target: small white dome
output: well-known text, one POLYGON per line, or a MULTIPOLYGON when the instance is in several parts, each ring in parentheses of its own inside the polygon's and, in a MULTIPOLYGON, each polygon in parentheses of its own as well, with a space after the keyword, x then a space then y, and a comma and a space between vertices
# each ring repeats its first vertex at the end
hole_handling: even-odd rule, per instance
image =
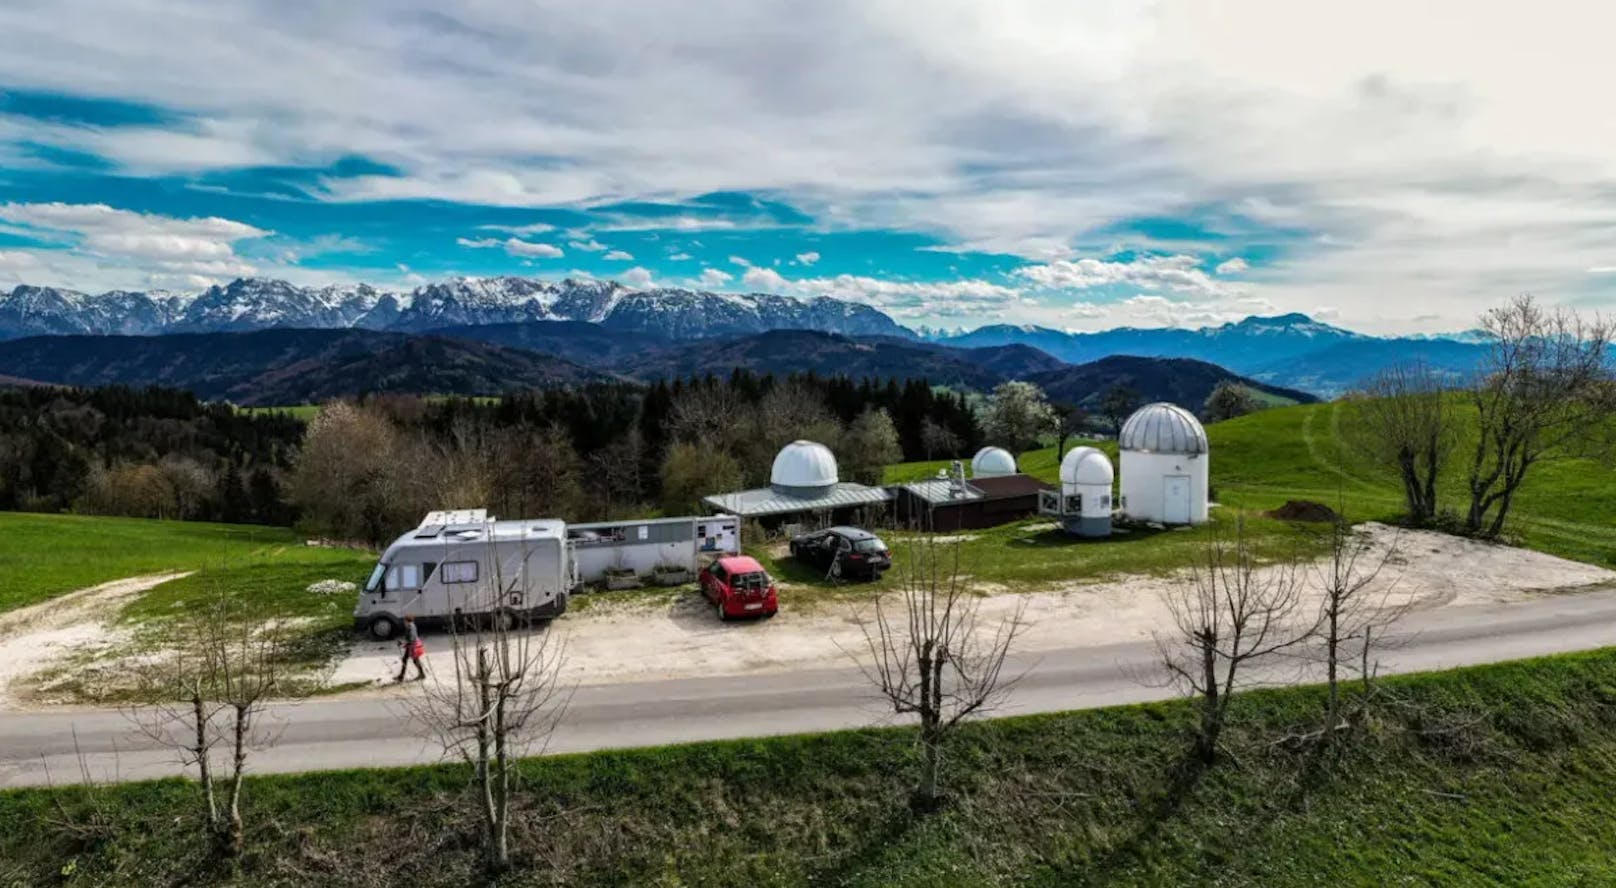
POLYGON ((1201 454, 1209 452, 1208 439, 1203 426, 1189 411, 1167 402, 1156 402, 1143 407, 1130 416, 1121 429, 1118 440, 1120 449, 1165 454, 1201 454))
POLYGON ((976 453, 971 462, 972 477, 991 477, 1017 474, 1018 470, 1014 456, 1007 450, 995 446, 983 447, 976 453))
POLYGON ((828 448, 818 443, 800 439, 784 447, 777 455, 771 467, 771 485, 798 488, 812 488, 832 486, 838 483, 838 467, 834 456, 828 448))
POLYGON ((1113 483, 1115 476, 1111 461, 1103 452, 1093 447, 1081 446, 1072 449, 1063 458, 1060 465, 1060 479, 1065 484, 1104 485, 1108 486, 1113 483))

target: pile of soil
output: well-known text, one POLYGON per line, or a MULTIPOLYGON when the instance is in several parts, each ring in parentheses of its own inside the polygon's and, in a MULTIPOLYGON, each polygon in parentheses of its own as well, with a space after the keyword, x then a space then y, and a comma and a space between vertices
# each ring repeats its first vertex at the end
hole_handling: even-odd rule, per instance
POLYGON ((1266 513, 1267 517, 1289 521, 1331 523, 1340 521, 1340 516, 1328 506, 1318 502, 1303 500, 1289 500, 1279 508, 1266 513))

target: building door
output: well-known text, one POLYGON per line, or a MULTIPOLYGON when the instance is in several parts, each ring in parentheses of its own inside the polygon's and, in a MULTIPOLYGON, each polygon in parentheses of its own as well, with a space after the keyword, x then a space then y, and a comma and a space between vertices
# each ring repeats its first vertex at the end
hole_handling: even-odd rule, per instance
POLYGON ((1168 476, 1164 478, 1163 522, 1169 524, 1188 524, 1191 520, 1190 493, 1191 486, 1189 476, 1168 476))

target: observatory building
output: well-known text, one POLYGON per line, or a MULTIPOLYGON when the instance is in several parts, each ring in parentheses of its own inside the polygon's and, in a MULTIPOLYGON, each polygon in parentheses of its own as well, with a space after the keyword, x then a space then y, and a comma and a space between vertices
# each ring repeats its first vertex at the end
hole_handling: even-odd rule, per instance
POLYGON ((859 520, 862 510, 884 506, 892 497, 886 490, 839 480, 837 461, 828 448, 816 442, 798 440, 784 447, 773 461, 769 487, 707 496, 702 503, 712 512, 736 515, 745 520, 758 519, 770 525, 820 519, 836 522, 859 520))
POLYGON ((1209 445, 1204 427, 1190 412, 1170 403, 1158 402, 1143 406, 1125 421, 1118 437, 1121 481, 1121 510, 1131 520, 1174 525, 1205 523, 1208 519, 1209 481, 1209 445))
POLYGON ((1008 450, 994 446, 986 446, 977 452, 971 462, 971 476, 975 479, 1014 475, 1019 472, 1015 458, 1008 450))
POLYGON ((1116 476, 1111 461, 1103 452, 1093 447, 1079 446, 1066 453, 1060 464, 1060 500, 1052 510, 1046 495, 1043 512, 1058 516, 1068 533, 1088 537, 1103 537, 1111 534, 1113 483, 1116 476))

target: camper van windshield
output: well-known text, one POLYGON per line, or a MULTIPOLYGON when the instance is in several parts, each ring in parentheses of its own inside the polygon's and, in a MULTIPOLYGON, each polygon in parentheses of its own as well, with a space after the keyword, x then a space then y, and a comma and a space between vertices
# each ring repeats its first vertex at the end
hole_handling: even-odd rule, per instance
POLYGON ((365 584, 364 591, 368 592, 372 592, 376 590, 383 576, 386 569, 386 565, 382 563, 378 563, 373 572, 365 584))

